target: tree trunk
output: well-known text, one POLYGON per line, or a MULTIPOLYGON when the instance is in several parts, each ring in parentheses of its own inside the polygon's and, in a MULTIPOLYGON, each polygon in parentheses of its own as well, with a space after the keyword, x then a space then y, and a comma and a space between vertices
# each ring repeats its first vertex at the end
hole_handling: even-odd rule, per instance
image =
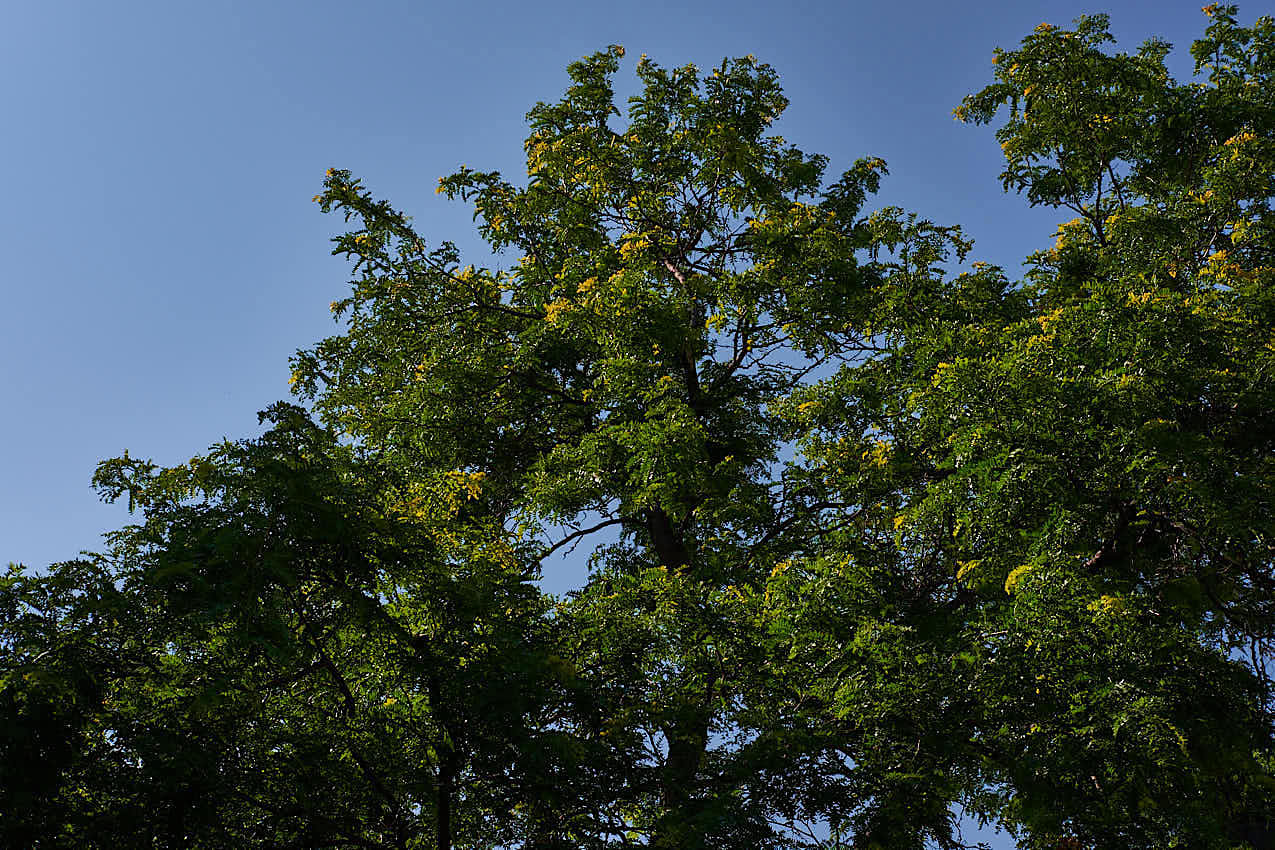
POLYGON ((690 559, 686 546, 667 513, 660 509, 647 509, 645 513, 647 528, 654 550, 662 565, 672 570, 678 570, 686 566, 690 559))
POLYGON ((698 822, 702 801, 696 796, 699 770, 708 742, 709 713, 697 707, 692 715, 684 717, 666 731, 668 739, 668 751, 661 780, 661 813, 650 845, 661 850, 693 850, 706 846, 703 823, 698 822))
POLYGON ((689 699, 683 703, 679 714, 665 731, 668 741, 668 750, 661 779, 661 805, 663 809, 652 838, 651 847, 664 849, 695 850, 708 846, 705 833, 708 826, 702 819, 704 803, 700 778, 700 769, 707 749, 713 708, 713 691, 718 679, 717 672, 711 672, 705 682, 703 697, 698 700, 689 699))
POLYGON ((444 704, 441 679, 432 674, 428 679, 428 691, 432 709, 435 713, 442 735, 437 747, 439 756, 438 785, 436 799, 436 850, 451 850, 453 841, 452 806, 455 790, 455 782, 458 775, 461 761, 451 729, 450 715, 444 704))
POLYGON ((436 842, 437 850, 452 850, 452 804, 456 774, 455 757, 449 753, 444 757, 439 769, 439 781, 437 795, 436 828, 436 842))
MULTIPOLYGON (((660 850, 695 850, 706 847, 705 826, 702 821, 703 800, 699 794, 699 772, 707 746, 712 713, 712 692, 717 679, 716 672, 710 672, 701 697, 688 692, 664 730, 668 747, 661 778, 661 811, 651 838, 651 847, 660 850)), ((672 570, 682 571, 690 565, 691 557, 682 535, 664 510, 655 508, 644 511, 652 548, 662 564, 672 570)), ((688 687, 694 680, 694 675, 688 675, 688 687)))

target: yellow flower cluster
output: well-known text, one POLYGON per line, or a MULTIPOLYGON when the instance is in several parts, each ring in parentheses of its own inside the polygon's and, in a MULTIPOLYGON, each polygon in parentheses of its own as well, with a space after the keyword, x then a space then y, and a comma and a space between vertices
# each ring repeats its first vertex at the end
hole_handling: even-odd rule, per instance
POLYGON ((458 492, 463 493, 467 500, 474 500, 480 496, 482 484, 487 474, 483 471, 467 472, 458 469, 447 472, 447 478, 449 483, 457 488, 458 492))
POLYGON ((931 381, 931 385, 936 387, 940 385, 953 368, 954 364, 950 362, 939 362, 936 366, 931 381))
POLYGON ((1004 586, 1005 592, 1010 595, 1014 594, 1024 578, 1028 575, 1035 569, 1036 565, 1032 564, 1025 564, 1018 567, 1009 573, 1005 581, 1004 586))
POLYGON ((1053 325, 1059 322, 1067 308, 1058 308, 1050 312, 1037 317, 1037 321, 1043 330, 1047 330, 1053 325))
POLYGON ((562 315, 570 310, 572 306, 570 302, 563 299, 558 299, 545 305, 545 317, 546 321, 552 324, 557 323, 562 315))
POLYGON ((891 452, 891 445, 888 441, 878 440, 868 449, 863 452, 861 456, 862 460, 867 461, 870 466, 881 468, 886 467, 889 463, 891 452))
POLYGON ((1090 611, 1098 615, 1119 615, 1128 611, 1128 606, 1125 600, 1118 596, 1104 594, 1097 599, 1090 603, 1088 607, 1090 611))

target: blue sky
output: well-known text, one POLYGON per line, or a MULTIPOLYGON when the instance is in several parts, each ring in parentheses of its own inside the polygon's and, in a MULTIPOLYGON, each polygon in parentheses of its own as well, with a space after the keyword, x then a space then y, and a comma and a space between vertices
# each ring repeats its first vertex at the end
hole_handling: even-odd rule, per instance
MULTIPOLYGON (((100 533, 127 520, 122 508, 101 505, 87 485, 96 462, 124 450, 165 463, 180 462, 217 441, 257 434, 256 411, 287 395, 288 355, 334 330, 327 305, 345 291, 346 265, 329 254, 328 239, 340 224, 310 203, 328 166, 351 169, 370 188, 410 212, 429 241, 453 240, 481 262, 467 208, 434 195, 436 179, 463 164, 520 174, 525 111, 562 91, 566 63, 615 42, 627 46, 621 89, 640 53, 668 65, 753 53, 779 70, 792 103, 779 131, 807 151, 826 153, 835 174, 863 155, 883 155, 892 170, 879 202, 900 204, 942 223, 961 223, 977 243, 973 257, 1016 268, 1023 255, 1049 242, 1058 214, 1031 210, 998 187, 999 151, 990 130, 954 123, 951 107, 990 78, 992 47, 1011 46, 1042 20, 1062 25, 1084 12, 1107 11, 1124 48, 1156 34, 1178 45, 1174 69, 1187 71, 1186 46, 1205 26, 1199 0, 935 2, 723 2, 408 2, 404 0, 211 0, 202 3, 15 0, 0 11, 0 100, 6 119, 0 142, 6 192, 0 218, 0 559, 36 567, 100 546, 100 533)), ((1270 9, 1251 4, 1241 9, 1244 20, 1270 9)))
MULTIPOLYGON (((779 69, 792 105, 779 130, 806 150, 829 154, 833 173, 865 154, 884 156, 892 172, 880 197, 943 223, 961 223, 977 241, 975 257, 1015 267, 1023 255, 1046 242, 1058 217, 1000 193, 999 152, 989 129, 958 125, 949 113, 961 96, 989 80, 991 48, 1010 45, 1042 20, 1061 24, 1096 8, 1087 2, 797 2, 579 3, 226 0, 199 3, 18 1, 0 11, 0 101, 7 119, 0 141, 6 191, 0 219, 0 559, 39 566, 99 545, 99 534, 126 519, 120 509, 101 505, 87 486, 97 460, 128 450, 164 463, 180 462, 222 438, 256 434, 256 411, 287 394, 288 355, 334 330, 326 305, 344 292, 347 270, 326 245, 338 223, 310 203, 328 166, 348 168, 413 215, 426 239, 452 239, 480 260, 467 209, 433 194, 437 178, 463 164, 520 174, 525 111, 562 92, 567 62, 614 42, 628 47, 624 76, 642 52, 667 65, 752 53, 779 69)), ((1129 47, 1155 33, 1184 47, 1204 26, 1197 1, 1149 0, 1109 5, 1115 31, 1129 47)))

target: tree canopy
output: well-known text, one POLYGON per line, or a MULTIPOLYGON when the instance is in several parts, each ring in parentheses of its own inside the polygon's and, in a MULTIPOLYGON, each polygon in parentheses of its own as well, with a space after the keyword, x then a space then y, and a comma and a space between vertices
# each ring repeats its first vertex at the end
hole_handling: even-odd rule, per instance
POLYGON ((94 481, 106 499, 127 498, 139 521, 110 536, 106 551, 34 573, 13 567, 0 586, 0 844, 31 847, 650 848, 960 848, 959 815, 1004 826, 1023 848, 1275 848, 1275 696, 1269 676, 1275 626, 1275 21, 1213 4, 1188 83, 1167 73, 1165 42, 1115 53, 1104 15, 1035 29, 1014 49, 994 53, 994 81, 955 108, 958 120, 998 126, 1005 189, 1072 216, 1018 278, 980 261, 962 230, 895 207, 868 209, 887 165, 867 156, 833 179, 825 157, 800 151, 770 129, 788 105, 775 70, 749 56, 703 70, 637 62, 640 91, 620 110, 612 87, 624 50, 614 46, 570 65, 566 94, 529 112, 525 180, 465 168, 440 180, 438 192, 473 205, 477 230, 507 266, 466 265, 454 244, 433 242, 347 171, 330 170, 316 201, 351 227, 334 245, 355 269, 350 295, 332 304, 341 331, 294 356, 295 400, 263 412, 266 432, 165 469, 127 455, 101 463, 94 481), (536 579, 568 550, 590 558, 587 582, 562 598, 542 593, 536 579))

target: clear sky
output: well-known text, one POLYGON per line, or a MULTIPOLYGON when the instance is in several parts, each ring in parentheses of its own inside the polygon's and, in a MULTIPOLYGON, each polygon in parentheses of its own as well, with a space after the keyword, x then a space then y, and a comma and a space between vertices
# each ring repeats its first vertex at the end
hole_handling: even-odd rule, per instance
MULTIPOLYGON (((989 130, 954 123, 951 107, 990 79, 992 48, 1012 45, 1041 21, 1067 25, 1079 13, 1106 11, 1124 48, 1155 34, 1176 44, 1175 71, 1189 72, 1185 48, 1205 27, 1199 0, 979 0, 629 2, 360 0, 207 0, 203 2, 14 0, 0 10, 0 158, 7 173, 0 225, 0 559, 37 567, 100 546, 100 533, 127 520, 122 508, 102 506, 87 485, 97 460, 122 452, 177 463, 220 440, 257 434, 256 411, 287 395, 288 355, 335 330, 326 306, 345 291, 347 268, 326 243, 340 224, 310 203, 327 167, 347 168, 412 215, 428 241, 452 239, 479 261, 468 209, 433 194, 437 178, 462 164, 520 175, 525 111, 563 91, 566 63, 615 42, 626 46, 622 90, 640 53, 669 66, 751 53, 778 68, 792 104, 778 130, 804 150, 829 154, 834 175, 862 155, 882 155, 891 169, 879 202, 900 204, 941 223, 960 223, 977 242, 973 257, 1017 268, 1022 256, 1048 243, 1059 214, 1032 210, 999 189, 999 150, 989 130)), ((1272 11, 1267 0, 1241 7, 1242 19, 1272 11)))

